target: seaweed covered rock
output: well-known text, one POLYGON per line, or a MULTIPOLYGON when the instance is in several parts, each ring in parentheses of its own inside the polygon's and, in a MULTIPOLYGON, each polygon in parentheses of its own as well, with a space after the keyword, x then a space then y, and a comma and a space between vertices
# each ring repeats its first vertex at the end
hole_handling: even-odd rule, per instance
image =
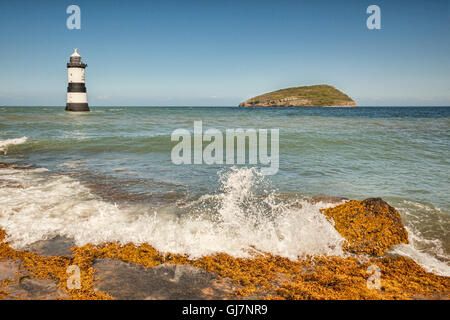
MULTIPOLYGON (((184 255, 159 252, 148 244, 135 245, 131 243, 124 245, 117 243, 106 243, 72 248, 72 256, 41 256, 36 253, 25 250, 14 250, 4 239, 7 233, 0 228, 0 276, 0 299, 40 298, 45 299, 104 299, 125 298, 136 299, 167 298, 168 291, 190 296, 194 294, 201 299, 219 298, 274 299, 449 299, 450 278, 429 273, 411 259, 402 256, 362 259, 355 257, 342 257, 316 256, 294 261, 288 258, 265 253, 257 254, 247 258, 238 258, 222 253, 191 259, 184 255), (81 271, 81 289, 67 289, 67 281, 70 276, 66 269, 71 265, 78 265, 81 271), (367 287, 368 268, 374 265, 379 268, 382 276, 379 290, 367 287)), ((364 202, 355 201, 355 206, 364 202)))
POLYGON ((11 165, 7 163, 3 162, 0 162, 0 168, 7 168, 11 167, 11 165))
POLYGON ((379 256, 385 254, 388 249, 397 244, 404 243, 408 243, 408 235, 400 216, 396 209, 391 206, 380 198, 371 198, 363 201, 350 201, 333 208, 323 209, 322 213, 334 220, 336 230, 348 241, 345 246, 346 251, 358 254, 369 254, 379 256))

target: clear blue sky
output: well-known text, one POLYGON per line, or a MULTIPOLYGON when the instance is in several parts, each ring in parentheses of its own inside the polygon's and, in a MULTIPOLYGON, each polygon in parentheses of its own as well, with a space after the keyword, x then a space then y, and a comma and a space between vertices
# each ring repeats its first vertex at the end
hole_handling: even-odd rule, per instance
POLYGON ((249 1, 243 0, 173 1, 169 0, 137 1, 71 1, 0 1, 0 105, 65 105, 67 81, 66 63, 75 46, 87 64, 86 81, 90 105, 209 105, 214 106, 235 105, 252 96, 284 87, 325 83, 333 85, 347 93, 360 105, 450 105, 450 1, 378 1, 374 0, 334 1, 249 1), (366 25, 366 7, 375 3, 381 7, 381 30, 367 30, 366 25), (66 29, 67 6, 75 3, 81 7, 81 30, 66 29))

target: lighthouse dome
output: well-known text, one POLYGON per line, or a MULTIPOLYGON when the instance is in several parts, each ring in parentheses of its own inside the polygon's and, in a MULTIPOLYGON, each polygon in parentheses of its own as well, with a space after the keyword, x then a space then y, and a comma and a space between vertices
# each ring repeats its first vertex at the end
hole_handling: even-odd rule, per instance
POLYGON ((70 57, 70 66, 74 66, 79 67, 79 66, 84 67, 87 65, 83 64, 81 60, 82 60, 80 54, 79 56, 78 51, 77 53, 78 48, 74 48, 74 51, 70 57))
POLYGON ((74 48, 74 52, 73 53, 70 57, 81 57, 78 53, 78 51, 77 53, 78 48, 74 48))

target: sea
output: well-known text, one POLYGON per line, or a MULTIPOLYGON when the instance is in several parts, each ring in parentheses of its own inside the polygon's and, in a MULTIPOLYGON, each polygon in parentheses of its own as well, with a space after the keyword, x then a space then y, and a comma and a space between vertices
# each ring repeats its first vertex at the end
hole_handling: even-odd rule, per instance
POLYGON ((64 107, 7 107, 0 107, 0 161, 12 166, 0 165, 0 227, 7 232, 7 239, 16 249, 25 249, 39 241, 61 237, 69 239, 78 245, 116 241, 121 243, 150 244, 160 251, 185 254, 193 258, 222 252, 238 257, 249 257, 255 252, 266 252, 294 259, 300 259, 313 255, 345 256, 342 246, 345 241, 319 210, 351 199, 358 200, 380 197, 398 210, 409 233, 409 244, 396 245, 389 253, 410 257, 430 272, 450 277, 450 107, 272 108, 200 107, 92 107, 90 113, 73 113, 64 111, 64 107), (211 128, 224 133, 229 129, 277 129, 279 162, 277 174, 265 175, 260 171, 264 164, 174 163, 172 152, 177 143, 171 136, 179 129, 193 133, 195 121, 201 121, 203 132, 211 128))

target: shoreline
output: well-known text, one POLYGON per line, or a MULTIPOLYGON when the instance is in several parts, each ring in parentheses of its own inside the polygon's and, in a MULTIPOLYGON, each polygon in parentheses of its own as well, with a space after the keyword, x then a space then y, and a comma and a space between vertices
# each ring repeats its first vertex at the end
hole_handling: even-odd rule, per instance
POLYGON ((450 277, 440 276, 427 272, 411 259, 385 252, 394 245, 405 241, 403 224, 397 220, 394 211, 389 211, 391 207, 380 199, 368 199, 369 201, 350 201, 325 210, 325 215, 333 215, 337 225, 356 212, 362 217, 358 223, 351 226, 346 230, 371 230, 364 216, 385 220, 384 228, 379 228, 378 233, 366 233, 354 238, 343 230, 343 225, 337 228, 349 241, 347 257, 325 256, 310 256, 302 260, 295 261, 274 254, 253 252, 249 258, 236 258, 224 253, 219 253, 191 259, 185 255, 158 252, 149 244, 136 245, 132 244, 107 243, 96 245, 75 246, 67 239, 62 238, 46 240, 28 250, 15 250, 5 243, 6 232, 0 228, 0 268, 2 276, 0 280, 0 299, 234 299, 418 299, 450 299, 450 277), (78 265, 81 271, 81 289, 71 290, 67 288, 68 273, 67 268, 71 265, 78 265), (381 273, 381 287, 377 289, 368 289, 367 282, 370 276, 367 269, 371 266, 377 266, 381 273), (400 236, 389 237, 390 241, 385 242, 387 234, 400 236), (54 255, 54 249, 62 248, 58 255, 54 255), (386 215, 381 215, 384 209, 389 209, 386 215))
POLYGON ((89 245, 71 248, 71 255, 51 256, 44 256, 25 250, 12 250, 3 241, 0 245, 0 269, 3 275, 0 279, 0 299, 73 299, 77 300, 132 299, 312 299, 352 299, 373 300, 386 299, 390 300, 407 299, 450 299, 450 278, 436 275, 426 272, 411 259, 399 256, 373 257, 311 257, 305 260, 293 261, 289 259, 269 254, 256 255, 252 258, 234 258, 226 254, 219 254, 192 260, 183 255, 161 254, 148 245, 136 246, 132 244, 121 245, 112 243, 97 246, 89 245), (78 290, 68 290, 66 283, 70 275, 65 272, 68 266, 73 264, 80 265, 82 289, 78 290), (378 266, 382 273, 382 285, 380 290, 368 289, 366 283, 368 277, 367 268, 372 265, 378 266))

